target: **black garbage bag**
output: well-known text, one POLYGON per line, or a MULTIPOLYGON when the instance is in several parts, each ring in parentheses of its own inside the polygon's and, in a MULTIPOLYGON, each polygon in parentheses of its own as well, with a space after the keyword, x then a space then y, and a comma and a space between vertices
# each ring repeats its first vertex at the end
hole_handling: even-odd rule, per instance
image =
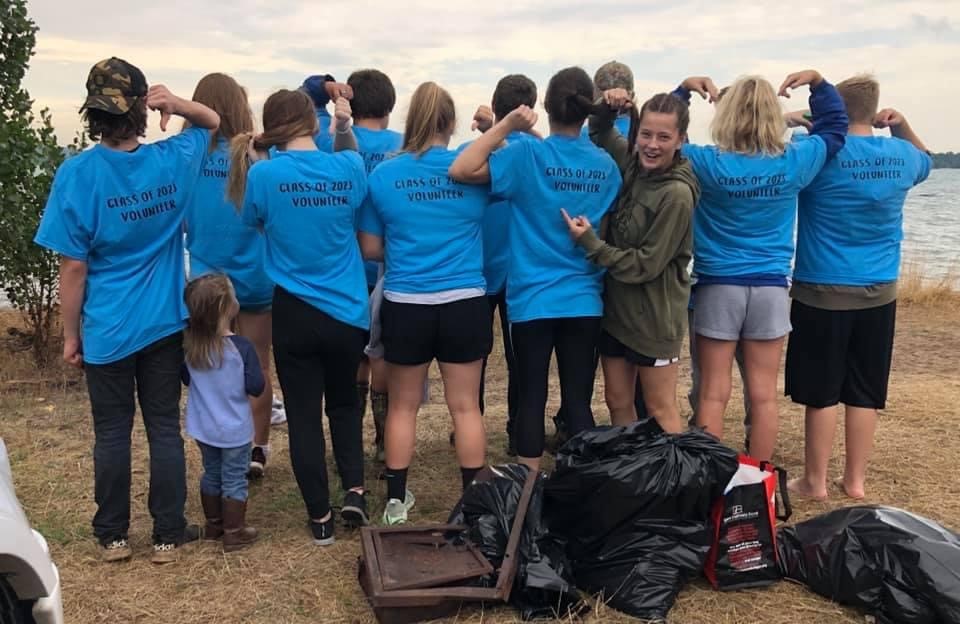
POLYGON ((664 619, 687 580, 701 572, 711 544, 710 520, 712 506, 738 468, 738 454, 701 430, 672 435, 655 434, 642 422, 626 427, 602 427, 586 431, 571 439, 558 453, 555 472, 546 483, 545 493, 547 526, 551 532, 565 539, 578 588, 601 594, 611 607, 638 618, 664 619))
POLYGON ((814 592, 842 604, 865 609, 883 624, 960 624, 960 536, 935 522, 901 509, 881 506, 855 506, 835 510, 789 527, 782 527, 778 534, 779 561, 785 577, 807 584, 814 592))
MULTIPOLYGON (((518 551, 518 568, 509 604, 517 608, 524 620, 565 617, 569 613, 577 613, 583 605, 574 584, 572 570, 563 544, 548 533, 543 521, 543 496, 545 475, 540 475, 533 491, 524 523, 518 551)), ((490 467, 478 475, 477 479, 466 489, 450 516, 449 523, 469 526, 467 537, 498 570, 503 560, 516 512, 529 469, 517 463, 490 467)), ((484 585, 493 586, 496 582, 496 576, 484 580, 484 585)))

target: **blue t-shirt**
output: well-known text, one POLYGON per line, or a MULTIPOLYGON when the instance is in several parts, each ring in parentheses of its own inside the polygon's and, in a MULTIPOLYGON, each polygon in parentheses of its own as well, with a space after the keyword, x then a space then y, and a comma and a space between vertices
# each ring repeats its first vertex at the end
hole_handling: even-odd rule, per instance
POLYGON ((186 204, 208 149, 211 134, 206 129, 192 128, 165 140, 140 146, 132 152, 115 151, 100 144, 64 162, 58 170, 34 242, 68 258, 88 263, 82 314, 83 360, 92 364, 105 364, 118 361, 183 328, 187 312, 182 299, 184 275, 182 226, 186 204))
POLYGON ((267 274, 275 284, 337 320, 364 329, 369 327, 368 298, 362 260, 355 234, 355 214, 366 195, 367 185, 362 160, 356 152, 346 151, 334 154, 312 151, 277 151, 271 159, 255 163, 249 171, 242 215, 245 224, 262 227, 266 244, 265 263, 267 274))
MULTIPOLYGON (((358 150, 364 161, 365 169, 368 175, 373 171, 375 167, 396 154, 402 149, 403 135, 395 131, 387 129, 379 130, 372 130, 354 125, 353 130, 358 146, 358 150)), ((365 271, 368 288, 375 287, 379 271, 379 263, 372 261, 364 261, 365 271)))
MULTIPOLYGON (((812 136, 805 140, 787 144, 783 154, 776 156, 749 155, 720 151, 714 146, 683 145, 682 152, 689 159, 700 182, 702 194, 694 214, 694 270, 699 284, 716 283, 741 283, 736 278, 773 278, 786 287, 786 279, 790 274, 794 248, 793 236, 799 192, 810 183, 823 166, 827 157, 826 143, 820 136, 812 136)), ((760 285, 766 283, 762 280, 750 282, 760 285)))
POLYGON ((319 127, 317 135, 314 137, 314 141, 320 151, 330 153, 334 153, 334 134, 330 133, 331 116, 325 107, 316 109, 316 113, 319 127))
POLYGON ((904 201, 909 190, 926 179, 932 166, 932 158, 908 142, 900 139, 877 136, 848 136, 845 145, 800 195, 796 266, 793 277, 798 281, 823 284, 861 286, 895 281, 899 275, 904 201))
POLYGON ((263 267, 264 244, 263 238, 256 229, 243 223, 235 205, 226 199, 226 185, 230 167, 229 142, 220 136, 215 150, 207 155, 200 176, 187 205, 186 216, 187 234, 186 243, 189 254, 191 280, 206 273, 221 272, 229 276, 234 286, 241 308, 261 308, 271 303, 273 286, 263 267))
POLYGON ((510 226, 510 257, 507 281, 507 308, 510 322, 521 322, 539 319, 602 315, 603 309, 601 295, 603 270, 586 259, 584 250, 573 242, 560 211, 562 207, 572 216, 585 215, 596 229, 605 214, 611 210, 621 184, 621 176, 612 157, 585 138, 553 135, 542 141, 515 141, 491 154, 489 164, 494 199, 510 201, 513 208, 510 226))
POLYGON ((385 291, 406 294, 430 294, 453 290, 475 288, 484 289, 481 220, 490 200, 488 186, 461 184, 451 179, 446 173, 458 153, 436 145, 420 156, 409 153, 403 153, 377 167, 369 179, 369 194, 362 210, 359 227, 365 233, 383 237, 385 245, 385 291))
MULTIPOLYGON (((624 137, 628 137, 629 133, 631 119, 629 114, 619 114, 614 121, 614 129, 624 137)), ((589 124, 585 124, 581 131, 581 136, 589 139, 589 124)))
POLYGON ((188 435, 205 444, 219 448, 235 448, 249 444, 254 434, 252 410, 247 396, 260 396, 266 387, 259 359, 251 342, 245 337, 232 335, 223 338, 223 357, 216 367, 205 369, 196 369, 184 362, 181 371, 181 379, 189 388, 186 409, 185 427, 188 435))
MULTIPOLYGON (((510 254, 510 247, 509 228, 512 217, 512 209, 510 201, 493 201, 484 214, 482 226, 483 230, 484 273, 487 286, 487 294, 492 295, 497 294, 504 290, 506 285, 510 254)), ((507 143, 526 140, 536 140, 530 133, 519 132, 512 132, 507 139, 507 143)))

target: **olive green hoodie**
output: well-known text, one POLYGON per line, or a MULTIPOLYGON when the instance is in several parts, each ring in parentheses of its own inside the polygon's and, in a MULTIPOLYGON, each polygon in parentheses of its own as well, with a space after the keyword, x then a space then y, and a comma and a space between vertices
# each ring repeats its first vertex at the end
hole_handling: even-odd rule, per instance
POLYGON ((587 258, 606 269, 602 328, 630 349, 648 357, 665 359, 678 357, 686 332, 690 285, 688 268, 692 253, 692 212, 700 194, 699 183, 689 163, 678 154, 676 163, 666 171, 651 175, 641 168, 626 139, 613 129, 613 119, 595 116, 590 119, 590 138, 614 158, 623 176, 623 183, 616 207, 610 216, 605 242, 590 229, 577 241, 586 251, 587 258))

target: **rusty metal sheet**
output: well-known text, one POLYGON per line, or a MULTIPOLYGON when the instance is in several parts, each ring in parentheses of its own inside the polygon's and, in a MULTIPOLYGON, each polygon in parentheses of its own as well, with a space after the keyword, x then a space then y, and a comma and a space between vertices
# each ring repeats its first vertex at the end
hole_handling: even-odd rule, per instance
POLYGON ((471 545, 451 544, 447 538, 452 532, 462 532, 466 527, 451 525, 406 526, 383 528, 361 528, 361 554, 358 578, 380 624, 409 624, 443 617, 456 613, 463 602, 508 602, 517 570, 517 553, 523 525, 538 473, 530 470, 524 486, 515 516, 503 561, 499 570, 496 588, 456 585, 494 572, 491 564, 471 545))
POLYGON ((385 591, 436 587, 486 576, 494 571, 493 566, 468 542, 457 543, 449 537, 452 531, 463 532, 467 527, 438 527, 430 531, 406 526, 406 530, 373 533, 374 544, 378 559, 382 585, 385 591))

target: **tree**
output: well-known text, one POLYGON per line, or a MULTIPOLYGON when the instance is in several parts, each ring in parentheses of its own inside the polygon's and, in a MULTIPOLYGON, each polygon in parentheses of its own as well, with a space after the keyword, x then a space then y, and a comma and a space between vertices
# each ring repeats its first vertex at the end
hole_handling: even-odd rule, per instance
MULTIPOLYGON (((48 362, 58 305, 58 256, 32 243, 56 169, 70 152, 58 146, 49 110, 43 109, 38 121, 32 110, 32 100, 21 84, 35 46, 36 25, 28 16, 25 0, 0 0, 0 155, 0 285, 11 304, 23 314, 28 327, 30 344, 38 367, 48 362)), ((86 142, 74 140, 73 150, 82 149, 86 142)))

